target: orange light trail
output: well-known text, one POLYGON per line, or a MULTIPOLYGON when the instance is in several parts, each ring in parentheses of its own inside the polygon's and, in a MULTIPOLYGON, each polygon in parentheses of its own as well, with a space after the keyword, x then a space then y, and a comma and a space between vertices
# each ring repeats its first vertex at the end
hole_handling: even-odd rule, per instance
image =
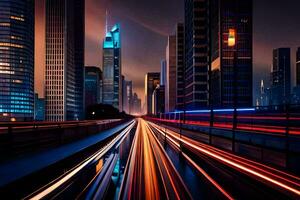
MULTIPOLYGON (((285 189, 299 196, 300 196, 300 192, 299 188, 299 178, 269 167, 265 166, 261 164, 257 164, 254 162, 238 156, 232 154, 226 153, 222 151, 204 144, 197 142, 197 144, 192 140, 188 138, 184 137, 179 138, 178 134, 170 130, 167 130, 167 134, 191 148, 196 150, 200 153, 202 153, 223 163, 227 165, 235 168, 247 174, 250 174, 263 180, 273 184, 283 189, 285 189), (282 175, 286 175, 291 178, 295 178, 297 181, 290 180, 287 178, 280 176, 268 171, 266 169, 273 170, 282 175), (263 166, 265 169, 259 168, 263 166), (289 182, 292 185, 288 185, 289 182), (256 167, 254 163, 257 165, 256 167)), ((150 123, 150 124, 158 129, 160 128, 157 125, 150 123)))

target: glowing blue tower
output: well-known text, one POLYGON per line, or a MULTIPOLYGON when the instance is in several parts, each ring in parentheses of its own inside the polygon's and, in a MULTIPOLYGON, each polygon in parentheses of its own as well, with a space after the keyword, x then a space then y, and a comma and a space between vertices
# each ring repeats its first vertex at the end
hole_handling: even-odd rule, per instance
POLYGON ((121 65, 121 45, 120 32, 120 28, 119 24, 115 24, 111 30, 112 31, 107 31, 106 36, 103 43, 103 103, 106 104, 112 105, 116 108, 122 111, 122 81, 121 74, 122 76, 121 65))

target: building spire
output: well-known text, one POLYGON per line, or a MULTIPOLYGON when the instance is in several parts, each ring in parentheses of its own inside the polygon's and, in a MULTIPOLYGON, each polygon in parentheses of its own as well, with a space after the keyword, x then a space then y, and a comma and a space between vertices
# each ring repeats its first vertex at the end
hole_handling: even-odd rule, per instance
POLYGON ((105 28, 106 32, 105 32, 107 35, 108 31, 108 12, 106 8, 106 23, 105 28))

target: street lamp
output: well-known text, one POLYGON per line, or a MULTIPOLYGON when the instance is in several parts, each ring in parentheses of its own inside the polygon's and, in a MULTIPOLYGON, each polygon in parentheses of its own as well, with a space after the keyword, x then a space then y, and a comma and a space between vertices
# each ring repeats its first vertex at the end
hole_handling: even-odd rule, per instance
POLYGON ((234 109, 233 118, 233 126, 232 143, 232 151, 235 152, 235 133, 237 126, 237 97, 238 93, 237 89, 237 60, 238 62, 237 53, 237 34, 236 29, 231 28, 230 30, 229 28, 228 39, 228 47, 232 48, 233 54, 233 95, 233 105, 234 109))

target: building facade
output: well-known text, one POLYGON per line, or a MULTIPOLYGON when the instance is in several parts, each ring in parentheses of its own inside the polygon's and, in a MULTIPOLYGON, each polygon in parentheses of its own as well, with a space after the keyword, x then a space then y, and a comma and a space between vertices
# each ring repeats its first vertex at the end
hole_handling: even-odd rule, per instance
POLYGON ((158 72, 154 72, 150 73, 147 73, 145 76, 145 108, 147 116, 152 114, 152 107, 153 103, 152 100, 152 96, 153 92, 159 84, 160 82, 160 73, 158 72))
POLYGON ((184 33, 185 41, 185 55, 184 59, 185 69, 185 105, 186 109, 197 109, 207 107, 209 102, 208 101, 208 58, 208 0, 184 0, 185 10, 185 20, 184 33))
POLYGON ((253 9, 253 0, 245 0, 241 1, 237 0, 211 0, 211 18, 210 22, 211 28, 211 66, 212 74, 211 87, 212 97, 211 102, 214 107, 233 107, 235 103, 237 107, 248 107, 253 105, 252 83, 253 75, 253 25, 252 21, 253 9), (234 30, 236 34, 235 37, 235 46, 231 48, 228 44, 228 39, 230 30, 234 30), (236 97, 236 102, 233 101, 236 97))
POLYGON ((175 34, 176 36, 176 106, 175 106, 177 110, 183 110, 184 108, 184 88, 185 84, 184 75, 184 26, 182 23, 178 23, 176 26, 175 34))
POLYGON ((169 36, 168 39, 168 43, 166 49, 166 59, 167 63, 166 72, 166 76, 165 95, 165 111, 167 112, 171 112, 175 110, 176 104, 176 78, 176 72, 177 74, 176 65, 176 36, 169 36))
POLYGON ((160 78, 160 85, 161 85, 165 86, 167 82, 166 83, 167 76, 166 78, 167 74, 167 62, 164 58, 162 61, 161 59, 161 63, 160 78))
POLYGON ((108 104, 113 106, 121 111, 123 110, 122 105, 122 78, 121 55, 121 47, 120 28, 119 24, 115 24, 110 31, 106 33, 106 36, 103 43, 103 99, 103 103, 108 104))
POLYGON ((152 103, 153 101, 152 110, 152 114, 156 116, 158 116, 163 113, 165 113, 165 86, 162 86, 158 85, 154 91, 152 95, 152 103))
POLYGON ((133 113, 131 114, 135 115, 139 115, 143 113, 140 112, 142 111, 141 108, 141 100, 135 92, 133 95, 133 101, 132 99, 133 103, 132 102, 133 106, 133 113))
POLYGON ((92 105, 99 104, 101 103, 101 99, 100 98, 102 94, 101 93, 101 86, 102 72, 100 69, 100 68, 93 66, 86 66, 85 69, 85 108, 86 108, 92 105))
POLYGON ((28 0, 24 1, 16 0, 11 0, 9 1, 0 1, 0 121, 32 121, 34 117, 34 0, 28 0))
POLYGON ((273 50, 273 66, 271 74, 271 105, 280 105, 289 103, 291 92, 291 65, 290 48, 279 48, 273 50))
POLYGON ((38 94, 35 94, 34 111, 34 120, 37 121, 44 121, 45 119, 45 99, 43 98, 39 98, 38 94))
POLYGON ((45 82, 46 119, 46 120, 51 121, 80 120, 84 118, 84 33, 85 29, 84 16, 84 11, 85 7, 84 0, 75 0, 71 1, 67 0, 46 0, 46 59, 45 82))
POLYGON ((128 81, 124 80, 123 85, 123 111, 128 114, 132 114, 133 110, 132 107, 133 109, 133 88, 132 81, 128 81))

